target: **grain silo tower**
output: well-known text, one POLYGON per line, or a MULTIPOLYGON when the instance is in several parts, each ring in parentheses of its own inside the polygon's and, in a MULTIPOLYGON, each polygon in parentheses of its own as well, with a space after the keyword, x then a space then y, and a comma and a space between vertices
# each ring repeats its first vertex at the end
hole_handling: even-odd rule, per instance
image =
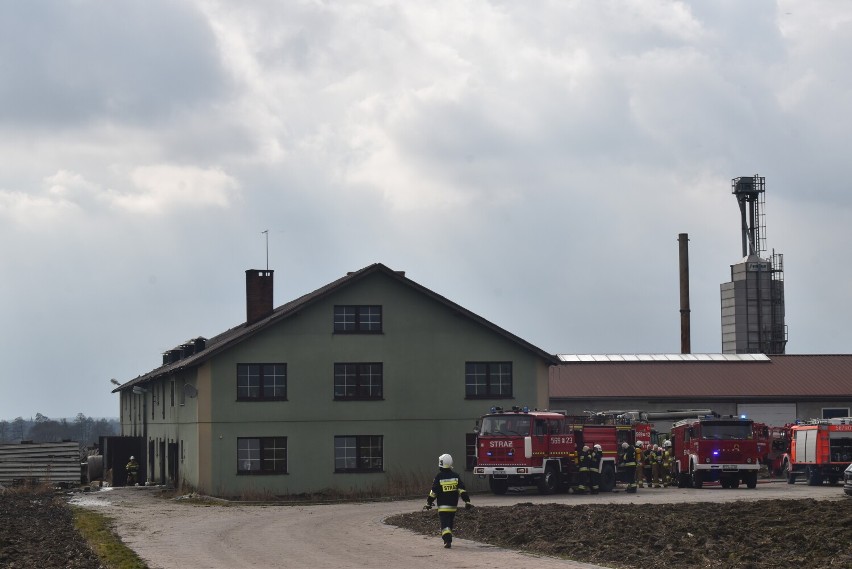
POLYGON ((721 285, 722 353, 749 353, 784 354, 787 340, 785 320, 783 270, 783 255, 772 252, 772 256, 766 257, 764 204, 765 178, 755 175, 732 179, 732 192, 737 198, 741 214, 743 260, 731 266, 731 281, 721 285))

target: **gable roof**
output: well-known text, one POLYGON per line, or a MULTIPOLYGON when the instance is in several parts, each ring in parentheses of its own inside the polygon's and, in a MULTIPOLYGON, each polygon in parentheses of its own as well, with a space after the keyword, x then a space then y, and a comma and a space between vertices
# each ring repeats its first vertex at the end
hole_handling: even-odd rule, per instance
POLYGON ((556 357, 440 295, 405 277, 403 273, 395 271, 380 263, 375 263, 358 271, 352 272, 326 285, 274 309, 268 316, 251 324, 242 324, 206 340, 206 347, 201 351, 175 362, 163 365, 145 374, 126 382, 112 390, 113 393, 186 369, 198 366, 220 352, 246 340, 271 325, 293 316, 306 307, 355 282, 375 273, 381 273, 401 283, 442 304, 448 308, 534 353, 551 365, 556 365, 559 361, 556 357))
POLYGON ((627 356, 589 356, 585 358, 559 356, 563 363, 550 369, 550 399, 652 398, 657 399, 725 399, 751 397, 766 399, 788 399, 792 397, 800 400, 843 397, 852 399, 852 355, 777 355, 757 357, 726 357, 720 353, 693 358, 661 355, 649 356, 642 360, 627 356))

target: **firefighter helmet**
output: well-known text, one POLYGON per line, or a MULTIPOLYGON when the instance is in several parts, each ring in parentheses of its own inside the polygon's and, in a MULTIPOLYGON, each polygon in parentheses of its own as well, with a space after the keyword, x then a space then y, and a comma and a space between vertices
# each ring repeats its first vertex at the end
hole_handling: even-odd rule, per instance
POLYGON ((623 449, 625 449, 629 448, 629 444, 627 442, 623 442, 621 446, 622 446, 623 449))
POLYGON ((582 451, 584 452, 588 452, 590 449, 591 448, 587 445, 585 445, 582 447, 582 451))
POLYGON ((595 444, 593 448, 598 451, 602 451, 602 448, 600 444, 595 444))
POLYGON ((670 440, 666 440, 665 442, 664 440, 663 447, 666 448, 673 446, 670 440))
POLYGON ((134 460, 134 456, 130 456, 130 460, 134 460))
POLYGON ((438 466, 441 468, 451 469, 453 466, 453 459, 451 455, 447 454, 442 454, 439 458, 438 466))
POLYGON ((643 446, 643 445, 642 441, 638 440, 635 442, 635 446, 638 448, 642 448, 643 446))

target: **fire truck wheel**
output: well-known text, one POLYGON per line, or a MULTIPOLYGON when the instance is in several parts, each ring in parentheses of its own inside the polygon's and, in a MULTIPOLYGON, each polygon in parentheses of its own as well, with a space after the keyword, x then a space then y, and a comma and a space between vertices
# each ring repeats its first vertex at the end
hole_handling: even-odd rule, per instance
POLYGON ((538 481, 538 489, 540 494, 553 494, 558 488, 559 483, 557 470, 553 465, 549 465, 538 481))
POLYGON ((692 487, 700 490, 703 486, 703 473, 693 468, 691 473, 691 477, 692 487))
POLYGON ((747 488, 752 489, 756 488, 757 484, 757 479, 758 477, 756 472, 752 472, 746 475, 746 482, 747 488))
POLYGON ((808 467, 807 477, 808 485, 813 486, 818 486, 822 484, 822 477, 818 469, 808 467))
POLYGON ((737 489, 739 487, 740 483, 740 482, 739 478, 732 478, 729 483, 729 488, 733 489, 737 489))
POLYGON ((507 493, 509 485, 508 479, 495 479, 494 477, 490 477, 489 481, 489 485, 492 492, 497 495, 503 495, 507 493))
POLYGON ((690 485, 690 475, 686 472, 678 472, 678 488, 688 488, 690 485))
POLYGON ((600 492, 605 493, 611 492, 614 490, 616 483, 616 477, 614 468, 612 462, 607 462, 603 464, 601 471, 600 485, 600 492))
POLYGON ((796 475, 792 471, 789 462, 785 461, 782 469, 784 477, 786 478, 788 484, 794 484, 796 480, 796 475))

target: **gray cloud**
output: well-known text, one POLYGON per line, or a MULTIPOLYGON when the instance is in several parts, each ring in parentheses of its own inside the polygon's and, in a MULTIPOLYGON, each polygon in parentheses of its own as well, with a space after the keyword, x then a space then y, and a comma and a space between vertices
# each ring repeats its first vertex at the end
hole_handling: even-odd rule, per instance
POLYGON ((128 379, 159 365, 159 353, 191 337, 219 333, 244 319, 244 269, 265 266, 268 228, 270 267, 276 270, 276 304, 285 302, 369 263, 380 261, 551 352, 674 352, 679 350, 677 234, 689 232, 693 351, 720 351, 719 287, 740 255, 739 210, 730 190, 731 177, 765 175, 768 245, 785 255, 790 353, 847 352, 851 270, 843 260, 849 235, 848 146, 852 8, 829 2, 672 3, 652 2, 541 3, 535 11, 515 2, 382 3, 238 3, 201 0, 194 3, 23 3, 1 7, 0 153, 0 241, 7 245, 0 260, 1 376, 0 418, 28 415, 117 415, 108 378, 128 379))
POLYGON ((5 123, 39 125, 43 127, 66 127, 80 121, 118 120, 132 122, 165 120, 171 113, 197 105, 206 105, 228 91, 228 79, 221 68, 213 36, 205 19, 187 4, 157 1, 141 3, 120 1, 105 3, 85 2, 5 3, 0 8, 0 32, 5 40, 0 45, 0 63, 4 76, 0 89, 1 120, 5 123))

